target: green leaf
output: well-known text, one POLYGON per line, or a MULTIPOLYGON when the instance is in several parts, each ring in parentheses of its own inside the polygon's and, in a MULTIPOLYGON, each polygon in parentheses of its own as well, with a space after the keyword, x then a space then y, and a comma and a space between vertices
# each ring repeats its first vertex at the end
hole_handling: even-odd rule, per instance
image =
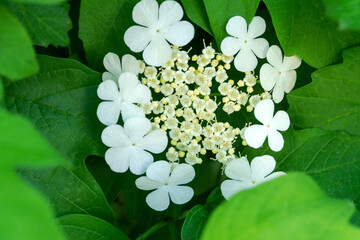
POLYGON ((181 234, 181 239, 186 240, 193 240, 200 239, 201 234, 205 225, 205 224, 209 217, 209 212, 205 207, 204 205, 196 205, 189 211, 182 227, 181 234))
POLYGON ((55 46, 68 46, 70 42, 68 31, 72 28, 72 24, 69 16, 68 15, 71 6, 67 3, 52 5, 26 4, 16 3, 9 4, 11 10, 18 19, 26 29, 32 40, 33 44, 41 46, 46 47, 51 44, 55 46))
POLYGON ((310 127, 316 127, 329 130, 343 130, 353 135, 360 135, 360 127, 359 123, 360 115, 360 101, 359 97, 360 87, 360 47, 356 47, 344 51, 343 55, 344 61, 342 64, 331 66, 318 70, 312 74, 312 83, 294 91, 288 95, 288 99, 290 107, 289 114, 294 125, 305 128, 310 127))
POLYGON ((264 0, 267 7, 270 12, 275 29, 283 50, 287 56, 296 55, 300 57, 311 66, 316 68, 320 68, 339 61, 341 50, 354 45, 360 42, 360 33, 346 31, 340 32, 336 23, 325 16, 325 8, 320 0, 279 0, 275 1, 271 0, 264 0))
POLYGON ((55 4, 65 2, 65 0, 11 0, 9 1, 15 2, 28 3, 43 4, 55 4))
POLYGON ((205 6, 203 0, 181 0, 182 3, 186 13, 190 20, 194 23, 199 26, 211 35, 213 35, 209 21, 208 16, 207 17, 205 6))
POLYGON ((104 127, 99 122, 96 115, 96 109, 99 102, 96 92, 97 87, 101 80, 100 75, 75 60, 57 58, 46 56, 39 56, 40 69, 40 73, 34 76, 6 86, 5 89, 5 101, 6 105, 10 111, 19 113, 29 118, 33 123, 63 156, 75 163, 83 162, 88 155, 95 154, 102 155, 104 147, 101 142, 100 138, 101 132, 104 127))
POLYGON ((16 239, 39 240, 46 240, 50 239, 57 240, 63 240, 64 238, 61 232, 57 227, 50 207, 43 197, 20 181, 13 172, 13 168, 19 166, 47 166, 57 164, 61 162, 61 158, 59 156, 33 127, 30 123, 19 117, 0 110, 0 176, 0 203, 1 207, 0 220, 0 239, 16 239))
POLYGON ((210 23, 212 31, 214 34, 218 46, 220 50, 221 41, 228 35, 225 29, 227 23, 230 18, 234 16, 241 16, 245 18, 248 24, 249 24, 254 16, 258 6, 260 0, 226 0, 222 1, 216 0, 203 0, 206 8, 207 13, 210 23))
POLYGON ((356 0, 340 0, 342 1, 334 0, 323 0, 324 4, 326 7, 326 11, 328 16, 334 19, 339 21, 340 29, 345 29, 360 30, 360 1, 356 0))
POLYGON ((252 189, 240 192, 216 209, 210 217, 209 221, 204 230, 204 233, 201 239, 206 240, 215 239, 230 240, 247 239, 258 240, 262 239, 275 240, 290 239, 297 240, 314 239, 343 240, 360 238, 360 230, 349 224, 349 220, 355 209, 348 201, 332 199, 325 195, 312 179, 302 174, 291 174, 257 186, 252 189))
POLYGON ((69 240, 96 240, 100 239, 105 240, 130 240, 127 236, 118 229, 110 224, 98 218, 92 216, 79 214, 74 214, 68 215, 59 218, 60 225, 61 225, 69 240))
POLYGON ((0 3, 0 22, 3 24, 0 24, 0 74, 10 79, 14 80, 18 80, 22 78, 30 76, 36 73, 39 68, 35 57, 35 53, 31 43, 31 41, 25 30, 18 21, 18 20, 11 15, 5 6, 0 3))

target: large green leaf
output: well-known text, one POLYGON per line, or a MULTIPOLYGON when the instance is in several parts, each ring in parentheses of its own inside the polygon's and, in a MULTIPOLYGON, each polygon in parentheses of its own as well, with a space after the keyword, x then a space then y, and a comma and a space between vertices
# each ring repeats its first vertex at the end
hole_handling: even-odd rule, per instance
POLYGON ((29 3, 44 4, 55 4, 67 1, 65 0, 10 0, 13 2, 29 3))
POLYGON ((343 54, 344 63, 328 67, 318 70, 312 74, 313 82, 289 94, 288 99, 290 107, 289 114, 294 125, 301 127, 317 127, 330 130, 343 130, 354 135, 360 135, 360 126, 359 122, 360 116, 360 101, 359 97, 360 87, 360 47, 345 50, 343 54))
POLYGON ((340 239, 345 240, 355 239, 360 237, 360 230, 349 224, 349 220, 355 209, 349 202, 342 200, 338 200, 332 199, 325 195, 310 177, 308 177, 303 174, 291 174, 288 176, 281 177, 252 189, 241 192, 236 195, 216 209, 210 217, 209 221, 204 229, 204 233, 201 239, 206 240, 214 239, 231 240, 249 239, 256 240, 264 239, 271 240, 283 240, 287 239, 298 240, 321 239, 336 240, 340 239))
POLYGON ((13 172, 13 168, 19 166, 45 166, 58 164, 62 161, 59 156, 32 126, 30 123, 19 117, 0 110, 0 188, 0 203, 1 207, 0 218, 0 239, 16 239, 39 240, 47 240, 49 239, 60 240, 64 239, 62 233, 57 227, 50 207, 43 197, 20 181, 13 172))
POLYGON ((208 17, 206 13, 205 6, 203 0, 181 0, 182 3, 184 8, 187 15, 193 23, 197 24, 199 26, 210 34, 213 35, 209 21, 208 17))
POLYGON ((69 240, 100 240, 98 239, 105 240, 129 240, 129 238, 117 228, 106 222, 98 218, 92 216, 79 214, 73 214, 71 215, 67 215, 60 218, 59 219, 60 224, 65 232, 69 240))
POLYGON ((325 9, 321 0, 275 0, 264 0, 267 7, 270 12, 276 32, 282 47, 286 55, 297 55, 312 67, 320 68, 335 62, 340 59, 341 50, 354 45, 360 42, 360 33, 345 31, 339 32, 337 23, 327 18, 325 13, 325 9))
POLYGON ((38 71, 38 65, 36 61, 35 54, 34 50, 32 46, 31 41, 25 30, 18 21, 18 20, 11 15, 5 6, 0 3, 0 70, 0 74, 10 79, 14 80, 18 80, 22 78, 27 77, 34 74, 38 71))
POLYGON ((14 3, 9 4, 10 8, 14 14, 26 29, 32 40, 33 44, 41 46, 46 47, 51 44, 55 46, 68 46, 70 42, 68 31, 72 28, 72 24, 68 14, 71 6, 67 3, 53 5, 25 4, 13 2, 14 3))
POLYGON ((349 29, 360 30, 360 1, 356 0, 322 0, 324 3, 326 7, 327 13, 327 15, 338 21, 341 29, 349 29))
POLYGON ((218 46, 220 47, 220 43, 227 35, 225 28, 228 21, 231 17, 236 16, 241 16, 245 18, 249 24, 254 16, 258 6, 260 0, 226 0, 222 1, 216 0, 204 0, 204 2, 209 20, 210 20, 210 24, 216 40, 218 46))

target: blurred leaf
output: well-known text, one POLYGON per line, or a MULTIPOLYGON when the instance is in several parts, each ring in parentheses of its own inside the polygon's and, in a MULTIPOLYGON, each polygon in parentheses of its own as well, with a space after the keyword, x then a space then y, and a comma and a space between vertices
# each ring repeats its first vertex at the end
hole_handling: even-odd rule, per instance
POLYGON ((130 240, 127 236, 118 229, 110 224, 98 218, 92 216, 79 214, 74 214, 68 215, 59 218, 60 225, 61 225, 69 240, 100 240, 98 239, 107 240, 130 240))
POLYGON ((258 6, 260 0, 226 0, 222 1, 214 0, 203 0, 205 5, 207 14, 210 21, 211 28, 216 40, 218 46, 220 50, 221 41, 228 35, 225 29, 227 23, 230 18, 234 16, 241 16, 245 18, 248 24, 249 24, 254 16, 258 6))
POLYGON ((67 3, 52 5, 26 4, 18 3, 10 3, 10 8, 14 14, 26 29, 32 40, 33 44, 41 46, 46 47, 51 44, 55 46, 68 46, 70 42, 68 31, 72 28, 72 24, 70 19, 68 15, 70 7, 71 6, 67 3))
POLYGON ((67 0, 9 0, 13 2, 29 3, 44 4, 55 4, 64 2, 67 0))
POLYGON ((31 43, 31 41, 25 30, 18 21, 18 20, 11 15, 5 6, 0 3, 0 70, 0 74, 10 79, 14 80, 18 80, 22 78, 30 76, 36 73, 39 68, 35 57, 35 53, 31 43))
POLYGON ((360 30, 360 1, 358 0, 323 0, 326 10, 327 15, 333 19, 339 21, 340 26, 339 26, 341 30, 345 29, 360 30))
POLYGON ((48 203, 38 193, 31 189, 19 180, 13 172, 13 168, 17 166, 47 166, 61 163, 61 158, 31 125, 30 123, 19 117, 0 110, 0 176, 0 203, 1 207, 0 218, 0 239, 16 239, 39 240, 61 240, 65 238, 57 227, 53 217, 52 211, 48 203))
POLYGON ((337 24, 325 17, 325 8, 320 0, 279 0, 275 1, 271 0, 264 0, 267 7, 270 12, 276 32, 282 47, 287 56, 296 55, 300 57, 312 67, 320 68, 336 62, 340 60, 340 56, 341 50, 360 43, 360 33, 347 31, 339 32, 337 24))
POLYGON ((332 199, 325 195, 310 177, 308 177, 303 174, 290 174, 290 175, 279 178, 251 189, 240 192, 216 209, 210 218, 204 230, 204 233, 201 239, 206 240, 215 239, 230 240, 251 239, 255 240, 259 239, 278 240, 286 239, 301 240, 316 239, 341 240, 354 239, 360 237, 360 230, 349 224, 349 219, 355 209, 349 202, 342 200, 338 200, 332 199))
POLYGON ((343 55, 344 61, 342 64, 331 66, 318 70, 312 74, 312 83, 294 91, 288 95, 288 99, 290 107, 289 114, 294 125, 305 128, 308 127, 317 127, 329 130, 343 130, 353 135, 360 135, 360 126, 359 122, 360 116, 360 101, 359 97, 360 87, 360 47, 356 47, 344 51, 343 55))
POLYGON ((208 219, 209 215, 210 215, 208 210, 206 209, 204 205, 195 205, 189 212, 182 227, 181 234, 181 238, 184 240, 195 240, 200 239, 201 234, 206 222, 208 219))
POLYGON ((207 17, 205 6, 203 0, 181 0, 182 3, 184 8, 187 15, 191 21, 199 26, 211 35, 213 35, 209 21, 208 16, 207 17))

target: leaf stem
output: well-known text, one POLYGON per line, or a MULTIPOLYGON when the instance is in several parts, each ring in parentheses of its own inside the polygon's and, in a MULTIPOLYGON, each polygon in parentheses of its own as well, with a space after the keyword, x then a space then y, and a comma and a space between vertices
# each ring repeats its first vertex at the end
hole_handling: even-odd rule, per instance
POLYGON ((157 223, 152 226, 137 238, 136 240, 144 240, 146 239, 155 232, 160 229, 166 226, 169 223, 166 221, 161 222, 157 223))

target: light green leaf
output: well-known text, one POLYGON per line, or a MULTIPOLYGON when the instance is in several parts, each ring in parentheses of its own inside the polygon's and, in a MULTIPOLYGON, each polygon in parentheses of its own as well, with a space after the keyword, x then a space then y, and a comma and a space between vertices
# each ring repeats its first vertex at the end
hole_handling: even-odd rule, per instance
POLYGON ((260 0, 226 0, 222 1, 216 0, 203 0, 205 5, 210 24, 216 40, 218 46, 220 50, 221 41, 228 35, 225 29, 227 23, 230 18, 234 16, 241 16, 245 18, 249 24, 254 16, 258 6, 260 0))
POLYGON ((336 62, 340 60, 340 56, 341 50, 354 45, 360 42, 360 33, 346 31, 340 32, 336 23, 325 16, 325 9, 321 0, 275 0, 264 0, 267 7, 270 12, 275 29, 283 50, 287 56, 296 55, 300 57, 311 66, 316 68, 320 68, 336 62))
POLYGON ((24 29, 18 21, 18 20, 11 15, 5 6, 0 3, 0 70, 0 74, 10 79, 14 80, 18 80, 22 78, 30 76, 36 73, 39 68, 35 57, 35 53, 33 48, 29 37, 24 29))
POLYGON ((344 63, 328 67, 318 70, 312 74, 312 83, 294 91, 288 95, 288 99, 290 107, 289 114, 294 125, 305 128, 308 127, 316 127, 329 130, 343 130, 353 135, 360 135, 360 126, 359 122, 360 116, 360 101, 359 97, 360 87, 360 47, 356 47, 344 51, 343 55, 344 63))
POLYGON ((107 240, 129 240, 129 238, 117 228, 106 222, 98 218, 92 216, 79 214, 74 214, 68 215, 59 218, 60 225, 61 225, 69 240, 100 240, 98 239, 107 240))
POLYGON ((57 240, 65 239, 54 221, 52 211, 48 203, 40 195, 20 181, 13 172, 13 169, 18 166, 47 166, 61 163, 61 159, 58 155, 33 127, 30 123, 19 117, 0 110, 0 188, 0 203, 1 207, 0 218, 0 239, 11 239, 46 240, 50 239, 57 240))
POLYGON ((298 240, 321 239, 336 240, 340 239, 345 240, 355 239, 360 237, 360 230, 349 224, 349 220, 355 209, 348 201, 332 199, 325 195, 312 179, 303 174, 290 174, 269 182, 262 184, 255 188, 240 192, 215 210, 205 228, 204 233, 201 239, 206 240, 214 239, 231 240, 249 239, 256 240, 264 239, 271 240, 283 240, 287 239, 298 240))
POLYGON ((340 29, 347 29, 360 30, 360 1, 358 0, 323 0, 324 4, 326 8, 327 15, 334 19, 339 21, 340 29))
POLYGON ((199 26, 211 35, 213 35, 209 21, 208 16, 207 17, 205 6, 203 0, 181 0, 182 3, 185 11, 187 15, 191 21, 199 26))
POLYGON ((72 24, 69 16, 68 15, 70 8, 69 3, 65 3, 53 5, 26 4, 18 3, 11 3, 9 5, 11 10, 18 19, 26 29, 32 40, 33 44, 41 46, 46 47, 51 44, 55 46, 68 46, 70 42, 68 31, 72 28, 72 24))

